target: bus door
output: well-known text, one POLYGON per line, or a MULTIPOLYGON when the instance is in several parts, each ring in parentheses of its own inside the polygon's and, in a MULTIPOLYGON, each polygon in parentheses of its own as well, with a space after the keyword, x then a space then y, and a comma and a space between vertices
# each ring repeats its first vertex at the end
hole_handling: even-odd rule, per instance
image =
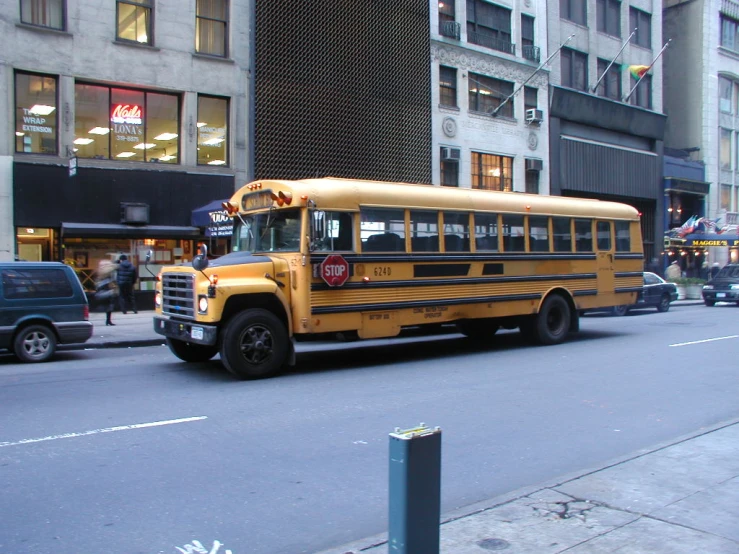
POLYGON ((611 227, 611 222, 596 220, 596 244, 597 266, 597 285, 599 294, 615 292, 614 261, 612 233, 611 227))

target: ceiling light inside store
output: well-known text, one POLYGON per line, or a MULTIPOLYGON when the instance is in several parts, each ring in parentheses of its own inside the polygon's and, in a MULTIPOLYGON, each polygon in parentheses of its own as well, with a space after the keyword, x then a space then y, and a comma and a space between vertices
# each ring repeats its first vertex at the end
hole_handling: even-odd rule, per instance
POLYGON ((56 108, 52 106, 36 104, 29 109, 28 113, 32 115, 38 115, 45 116, 51 114, 56 108))
POLYGON ((115 157, 124 158, 128 158, 136 155, 135 153, 131 152, 121 152, 115 157))
POLYGON ((109 128, 99 127, 95 127, 87 132, 90 134, 103 135, 109 134, 110 130, 109 128))
POLYGON ((136 145, 132 148, 137 149, 144 150, 152 148, 156 146, 156 144, 152 143, 140 143, 136 145))
POLYGON ((203 122, 197 122, 197 124, 196 124, 198 128, 200 128, 207 125, 207 123, 203 122))
POLYGON ((225 165, 226 162, 223 160, 215 160, 208 162, 208 165, 225 165))
POLYGON ((16 136, 20 137, 25 135, 25 133, 17 131, 15 133, 16 136))
POLYGON ((94 142, 94 140, 89 138, 78 138, 73 141, 74 144, 81 145, 88 145, 93 142, 94 142))
POLYGON ((226 139, 220 138, 213 138, 202 142, 203 145, 213 146, 217 146, 221 144, 226 139))
POLYGON ((178 137, 178 134, 172 133, 163 133, 153 138, 155 139, 153 140, 166 141, 171 140, 178 137))
POLYGON ((169 161, 176 158, 176 156, 172 155, 164 155, 159 158, 160 161, 169 161))

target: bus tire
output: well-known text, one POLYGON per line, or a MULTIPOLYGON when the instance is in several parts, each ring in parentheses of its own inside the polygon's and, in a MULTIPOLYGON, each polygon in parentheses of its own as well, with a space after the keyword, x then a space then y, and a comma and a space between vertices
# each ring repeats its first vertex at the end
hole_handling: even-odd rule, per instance
POLYGON ((570 326, 571 316, 570 306, 566 300, 561 296, 557 294, 552 294, 546 298, 542 305, 540 310, 536 317, 535 328, 537 338, 539 343, 545 345, 549 345, 558 344, 564 341, 568 334, 570 326))
POLYGON ((498 324, 486 319, 468 319, 456 322, 456 326, 459 332, 469 338, 475 340, 483 340, 492 337, 497 332, 500 327, 498 324))
POLYGON ((619 317, 624 316, 628 313, 629 309, 630 308, 626 305, 621 305, 617 306, 614 306, 611 311, 612 311, 612 315, 619 317))
POLYGON ((217 346, 203 345, 167 338, 166 343, 172 354, 181 360, 187 362, 195 363, 208 361, 214 357, 218 352, 217 346))
POLYGON ((231 318, 226 326, 221 339, 220 355, 225 368, 240 379, 256 379, 269 377, 274 375, 280 371, 286 362, 289 348, 287 331, 280 319, 271 312, 263 309, 249 309, 231 318))

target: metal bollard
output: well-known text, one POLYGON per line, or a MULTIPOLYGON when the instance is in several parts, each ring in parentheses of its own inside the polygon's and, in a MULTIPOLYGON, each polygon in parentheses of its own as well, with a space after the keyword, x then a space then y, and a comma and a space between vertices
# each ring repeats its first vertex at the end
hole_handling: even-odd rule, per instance
POLYGON ((419 427, 402 431, 398 428, 389 435, 389 511, 388 554, 439 554, 440 544, 440 493, 441 471, 441 428, 430 429, 421 423, 419 427))

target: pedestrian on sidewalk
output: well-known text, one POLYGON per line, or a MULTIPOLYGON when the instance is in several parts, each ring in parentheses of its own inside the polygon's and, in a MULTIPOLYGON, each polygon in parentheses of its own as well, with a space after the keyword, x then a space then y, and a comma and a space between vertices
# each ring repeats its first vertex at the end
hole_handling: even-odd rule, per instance
POLYGON ((115 301, 117 294, 117 289, 113 274, 115 270, 115 264, 108 260, 101 260, 96 271, 96 288, 95 299, 97 304, 106 314, 106 326, 112 326, 116 325, 112 321, 112 315, 115 305, 115 301))
POLYGON ((682 277, 682 272, 677 260, 674 260, 668 267, 665 272, 666 280, 671 281, 678 278, 682 277))
POLYGON ((117 273, 117 282, 120 293, 120 307, 123 314, 126 314, 129 307, 132 309, 133 313, 137 313, 137 311, 133 289, 134 284, 136 280, 136 269, 128 259, 127 255, 123 254, 119 258, 119 263, 117 273))

